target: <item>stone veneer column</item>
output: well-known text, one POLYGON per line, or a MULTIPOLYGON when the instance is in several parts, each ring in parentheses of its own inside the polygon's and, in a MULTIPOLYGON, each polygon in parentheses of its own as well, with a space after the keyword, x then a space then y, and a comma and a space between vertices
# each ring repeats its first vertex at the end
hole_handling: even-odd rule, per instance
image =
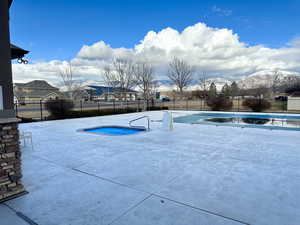
POLYGON ((18 119, 0 119, 0 202, 2 202, 21 195, 22 194, 26 193, 26 192, 21 182, 22 173, 21 172, 21 153, 19 144, 18 119))

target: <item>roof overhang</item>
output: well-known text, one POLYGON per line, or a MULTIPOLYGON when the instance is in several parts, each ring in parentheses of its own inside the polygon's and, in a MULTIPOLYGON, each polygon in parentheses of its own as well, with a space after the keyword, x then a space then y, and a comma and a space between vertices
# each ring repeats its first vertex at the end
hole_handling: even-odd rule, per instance
POLYGON ((27 54, 29 53, 29 51, 23 49, 15 45, 11 44, 10 43, 11 53, 11 59, 19 59, 24 57, 26 53, 27 54))

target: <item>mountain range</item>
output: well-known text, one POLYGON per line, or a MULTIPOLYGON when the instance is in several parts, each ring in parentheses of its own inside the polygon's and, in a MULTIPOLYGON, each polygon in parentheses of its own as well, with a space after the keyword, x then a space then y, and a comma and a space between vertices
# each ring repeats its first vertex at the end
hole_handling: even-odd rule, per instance
MULTIPOLYGON (((267 87, 271 87, 275 82, 279 85, 286 83, 290 79, 296 79, 294 78, 300 79, 300 73, 280 70, 275 72, 273 71, 260 71, 252 74, 248 76, 244 77, 239 80, 235 80, 240 88, 250 89, 253 88, 257 88, 261 86, 267 87)), ((186 90, 200 90, 204 89, 204 85, 207 89, 211 83, 215 84, 219 92, 226 83, 229 85, 234 81, 219 77, 214 78, 210 78, 206 80, 205 85, 199 81, 193 81, 186 90)), ((157 91, 169 91, 176 90, 176 86, 172 84, 170 80, 157 80, 157 91)))
MULTIPOLYGON (((207 90, 212 83, 216 84, 215 85, 219 92, 226 83, 229 85, 234 81, 237 83, 240 88, 248 89, 255 88, 262 86, 266 87, 270 87, 273 85, 275 78, 278 85, 284 84, 290 79, 295 79, 295 78, 300 80, 300 73, 280 70, 275 73, 274 71, 263 71, 257 72, 242 78, 238 80, 231 80, 221 77, 211 78, 207 79, 205 83, 202 83, 198 80, 193 80, 189 86, 188 86, 187 90, 191 91, 194 90, 204 90, 204 86, 207 90)), ((155 80, 156 91, 161 92, 168 91, 172 91, 177 89, 175 85, 169 80, 165 79, 155 80)), ((107 85, 102 81, 98 81, 88 80, 84 82, 83 81, 82 86, 96 85, 103 86, 107 85)), ((62 85, 57 85, 59 86, 63 89, 62 85)))

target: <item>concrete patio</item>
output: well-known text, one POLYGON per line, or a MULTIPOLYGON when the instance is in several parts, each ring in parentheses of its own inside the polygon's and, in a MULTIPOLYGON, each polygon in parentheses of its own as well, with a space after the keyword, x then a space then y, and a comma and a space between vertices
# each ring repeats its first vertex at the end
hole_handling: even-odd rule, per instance
MULTIPOLYGON (((150 115, 152 120, 162 119, 162 112, 148 112, 122 115, 22 124, 20 130, 33 132, 34 151, 29 144, 23 148, 23 184, 30 193, 0 205, 0 225, 38 224, 43 225, 98 225, 102 224, 159 225, 226 225, 232 224, 283 225, 300 225, 300 133, 296 131, 288 131, 247 128, 219 127, 207 125, 176 124, 173 132, 163 131, 159 122, 152 123, 152 130, 141 134, 122 136, 108 136, 77 132, 78 129, 105 125, 127 125, 129 120, 142 115, 150 115)), ((183 115, 194 112, 179 112, 183 115)))

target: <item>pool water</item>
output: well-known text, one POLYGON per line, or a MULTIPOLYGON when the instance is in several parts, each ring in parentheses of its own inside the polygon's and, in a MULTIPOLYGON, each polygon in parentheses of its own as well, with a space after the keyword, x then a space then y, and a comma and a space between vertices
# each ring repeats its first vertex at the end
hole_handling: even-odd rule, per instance
POLYGON ((207 124, 228 126, 249 127, 263 128, 272 129, 295 130, 300 130, 300 116, 290 115, 263 114, 251 114, 229 113, 198 113, 200 114, 195 114, 184 116, 178 117, 174 119, 174 122, 180 123, 203 124, 207 124))
POLYGON ((84 129, 83 131, 91 133, 101 134, 110 135, 128 135, 140 133, 145 131, 145 129, 139 128, 124 127, 114 126, 105 126, 101 127, 84 129))

